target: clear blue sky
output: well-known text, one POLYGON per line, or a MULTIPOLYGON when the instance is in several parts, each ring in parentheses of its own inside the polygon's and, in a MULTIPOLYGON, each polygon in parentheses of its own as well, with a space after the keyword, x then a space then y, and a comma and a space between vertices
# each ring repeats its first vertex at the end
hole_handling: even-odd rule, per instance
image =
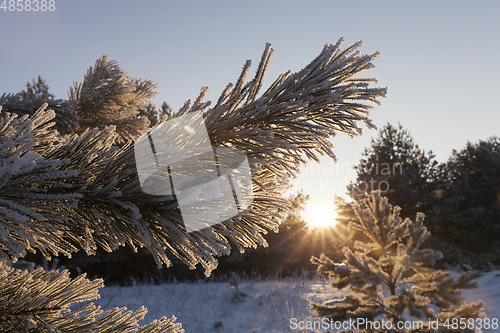
MULTIPOLYGON (((500 112, 496 101, 499 95, 500 15, 500 2, 492 1, 378 1, 152 1, 106 1, 88 0, 82 1, 56 0, 56 10, 52 12, 0 12, 0 93, 20 92, 27 82, 41 74, 57 98, 65 98, 73 81, 81 82, 86 71, 100 56, 107 54, 134 77, 148 78, 159 84, 156 104, 166 101, 175 109, 181 107, 185 99, 195 99, 201 86, 210 86, 209 100, 215 100, 227 83, 235 81, 245 60, 251 58, 256 66, 266 41, 276 49, 264 85, 270 84, 278 74, 287 70, 298 71, 317 55, 325 43, 334 43, 341 35, 346 39, 344 46, 363 39, 362 53, 380 51, 381 55, 375 62, 377 68, 365 75, 378 77, 380 85, 389 87, 388 97, 371 114, 379 128, 388 122, 395 124, 399 122, 408 129, 421 148, 434 151, 439 161, 447 160, 453 148, 462 149, 468 140, 475 141, 499 134, 500 112)), ((319 167, 305 170, 298 183, 307 186, 315 201, 345 194, 345 186, 355 175, 349 168, 361 158, 361 152, 376 132, 367 130, 361 138, 351 139, 340 135, 332 140, 339 160, 337 168, 326 158, 319 167)))

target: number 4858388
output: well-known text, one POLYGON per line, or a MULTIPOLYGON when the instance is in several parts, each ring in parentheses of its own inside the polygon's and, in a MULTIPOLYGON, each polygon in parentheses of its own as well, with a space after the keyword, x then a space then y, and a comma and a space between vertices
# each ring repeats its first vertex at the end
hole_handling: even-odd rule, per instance
POLYGON ((0 9, 3 9, 5 11, 47 11, 55 11, 55 0, 49 0, 51 1, 43 0, 3 0, 2 4, 0 5, 0 9))

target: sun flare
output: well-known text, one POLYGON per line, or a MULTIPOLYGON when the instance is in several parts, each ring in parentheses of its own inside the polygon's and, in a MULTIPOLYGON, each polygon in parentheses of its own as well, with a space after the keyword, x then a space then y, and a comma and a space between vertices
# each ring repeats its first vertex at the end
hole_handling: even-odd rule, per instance
POLYGON ((321 204, 316 205, 312 204, 307 206, 304 212, 303 216, 308 226, 312 228, 320 228, 333 227, 336 223, 337 213, 333 205, 321 204))

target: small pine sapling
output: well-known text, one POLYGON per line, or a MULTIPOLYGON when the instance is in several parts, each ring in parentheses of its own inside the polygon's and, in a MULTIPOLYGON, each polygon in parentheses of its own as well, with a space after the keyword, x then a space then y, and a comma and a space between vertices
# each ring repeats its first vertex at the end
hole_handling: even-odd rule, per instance
POLYGON ((233 288, 234 292, 233 296, 232 301, 236 303, 241 301, 243 296, 244 297, 248 295, 244 294, 246 293, 240 292, 239 288, 241 281, 241 277, 234 272, 232 272, 230 276, 229 283, 232 288, 233 288))
POLYGON ((397 323, 416 320, 421 323, 419 328, 412 328, 414 332, 474 332, 467 329, 453 329, 453 318, 475 319, 484 317, 484 302, 468 303, 461 295, 461 290, 476 288, 477 284, 473 280, 480 275, 476 272, 468 272, 455 276, 448 272, 433 268, 437 259, 442 259, 442 253, 429 249, 420 249, 425 240, 429 238, 430 232, 423 226, 424 214, 418 212, 415 221, 399 217, 401 207, 389 205, 387 198, 381 197, 380 191, 372 191, 371 197, 364 199, 363 204, 354 206, 356 219, 348 224, 347 228, 337 227, 337 233, 345 246, 343 250, 345 258, 342 263, 336 263, 323 254, 318 258, 312 257, 311 262, 318 266, 318 271, 328 273, 333 288, 350 291, 345 297, 321 304, 312 303, 311 307, 319 316, 329 318, 334 321, 347 321, 352 320, 361 323, 356 332, 381 332, 375 321, 379 324, 384 320, 395 332, 409 331, 397 328, 397 323))

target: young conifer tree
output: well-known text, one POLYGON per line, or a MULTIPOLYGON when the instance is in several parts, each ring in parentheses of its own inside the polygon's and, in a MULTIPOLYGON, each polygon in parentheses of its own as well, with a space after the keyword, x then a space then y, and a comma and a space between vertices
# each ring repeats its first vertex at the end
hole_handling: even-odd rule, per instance
POLYGON ((478 286, 473 280, 479 276, 478 272, 463 273, 455 277, 449 272, 433 268, 437 259, 442 259, 442 253, 429 249, 421 249, 423 242, 430 236, 430 232, 423 226, 424 214, 418 212, 414 222, 408 218, 404 220, 399 216, 401 207, 389 205, 387 198, 381 197, 380 191, 372 191, 370 197, 365 199, 362 205, 353 206, 357 219, 349 223, 347 228, 338 228, 338 235, 345 245, 343 251, 345 258, 342 263, 336 263, 323 254, 318 258, 312 256, 311 261, 318 266, 319 271, 328 273, 333 288, 351 291, 348 296, 321 304, 311 304, 311 308, 322 317, 327 317, 335 321, 356 320, 361 319, 357 332, 386 332, 393 328, 395 332, 476 332, 471 329, 458 327, 452 324, 464 317, 466 321, 484 317, 484 302, 468 303, 461 295, 461 290, 474 288, 478 286), (416 320, 421 320, 423 327, 412 329, 400 329, 396 326, 401 322, 416 320), (376 321, 380 324, 382 320, 390 322, 392 326, 377 330, 367 323, 376 321), (350 235, 355 231, 361 235, 353 244, 350 235), (437 318, 439 327, 432 326, 437 318))
POLYGON ((168 332, 180 330, 179 325, 165 318, 140 328, 134 328, 144 313, 144 308, 132 313, 117 309, 104 313, 91 304, 78 311, 69 311, 69 304, 98 298, 97 288, 102 287, 102 280, 90 281, 83 276, 70 280, 67 271, 22 271, 9 267, 5 262, 18 260, 28 252, 40 251, 46 257, 71 254, 81 249, 91 256, 98 247, 109 252, 127 244, 133 248, 147 247, 159 266, 172 264, 167 255, 178 257, 191 269, 200 263, 208 276, 217 265, 216 256, 229 254, 231 242, 239 251, 265 243, 264 234, 277 228, 290 206, 282 194, 303 163, 324 154, 335 158, 329 138, 339 132, 354 136, 361 134, 359 121, 374 129, 368 112, 386 93, 386 88, 370 86, 376 79, 360 78, 356 75, 374 67, 372 61, 379 54, 362 55, 356 50, 362 43, 356 43, 343 50, 339 49, 342 39, 335 44, 326 45, 320 55, 299 72, 281 74, 263 94, 259 93, 273 50, 267 43, 253 80, 246 82, 251 63, 247 61, 236 84, 227 86, 213 107, 202 100, 208 88, 204 87, 194 103, 187 102, 173 117, 201 110, 213 147, 232 147, 245 151, 252 171, 254 200, 247 211, 231 219, 205 229, 186 233, 175 196, 152 196, 141 191, 134 158, 133 141, 149 123, 146 116, 140 115, 148 98, 152 96, 153 83, 129 78, 115 62, 102 58, 89 70, 82 83, 70 89, 70 100, 43 99, 43 94, 32 94, 34 99, 24 98, 21 94, 1 96, 0 103, 5 108, 0 115, 0 258, 2 262, 0 284, 0 330, 7 332, 168 332))

